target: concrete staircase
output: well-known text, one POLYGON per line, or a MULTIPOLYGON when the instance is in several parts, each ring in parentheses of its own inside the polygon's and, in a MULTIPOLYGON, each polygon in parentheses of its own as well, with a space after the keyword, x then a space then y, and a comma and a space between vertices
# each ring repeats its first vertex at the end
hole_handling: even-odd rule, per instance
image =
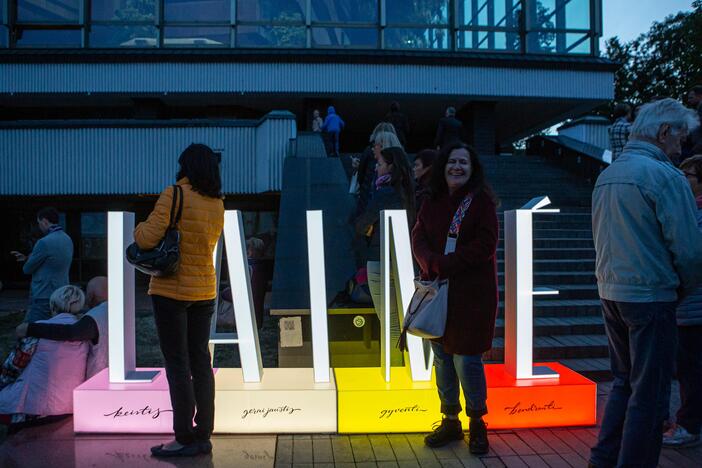
POLYGON ((502 232, 503 211, 523 206, 532 197, 547 195, 552 201, 552 206, 561 209, 561 214, 534 215, 534 285, 552 287, 561 291, 559 295, 534 298, 534 357, 536 361, 557 360, 588 377, 599 380, 609 378, 609 366, 607 340, 604 330, 594 271, 595 253, 592 238, 590 214, 591 185, 536 156, 490 156, 481 158, 489 181, 502 201, 500 209, 500 242, 498 248, 498 269, 500 289, 500 306, 493 348, 486 356, 487 360, 501 362, 504 358, 504 280, 504 247, 502 232))

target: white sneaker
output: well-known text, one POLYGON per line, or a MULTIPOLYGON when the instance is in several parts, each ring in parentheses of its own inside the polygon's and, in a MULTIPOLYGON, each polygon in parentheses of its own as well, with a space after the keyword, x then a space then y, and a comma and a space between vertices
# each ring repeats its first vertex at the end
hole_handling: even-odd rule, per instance
POLYGON ((662 444, 666 447, 677 448, 690 447, 700 443, 700 434, 689 434, 686 429, 679 425, 675 425, 668 430, 665 434, 664 432, 662 444))

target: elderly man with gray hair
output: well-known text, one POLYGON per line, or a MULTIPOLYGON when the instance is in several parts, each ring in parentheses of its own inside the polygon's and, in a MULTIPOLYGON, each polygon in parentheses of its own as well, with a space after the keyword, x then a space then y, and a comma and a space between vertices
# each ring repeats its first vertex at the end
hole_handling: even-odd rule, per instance
POLYGON ((696 224, 697 207, 686 178, 673 164, 680 156, 682 139, 699 124, 696 114, 673 99, 663 99, 643 106, 631 129, 630 139, 619 158, 599 176, 593 192, 592 217, 596 256, 596 273, 607 335, 614 382, 607 402, 598 441, 591 453, 590 466, 656 466, 661 448, 666 386, 670 383, 676 346, 676 308, 678 301, 702 282, 702 236, 696 224))

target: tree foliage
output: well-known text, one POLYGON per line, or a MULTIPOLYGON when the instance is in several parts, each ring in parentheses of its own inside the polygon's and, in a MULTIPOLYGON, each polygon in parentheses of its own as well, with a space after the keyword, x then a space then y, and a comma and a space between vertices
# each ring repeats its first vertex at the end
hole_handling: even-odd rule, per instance
POLYGON ((621 65, 615 76, 615 100, 619 102, 644 103, 657 96, 680 98, 693 86, 702 83, 702 0, 695 0, 692 4, 692 10, 669 16, 662 21, 654 23, 649 31, 629 42, 621 42, 617 36, 606 41, 606 56, 621 65))

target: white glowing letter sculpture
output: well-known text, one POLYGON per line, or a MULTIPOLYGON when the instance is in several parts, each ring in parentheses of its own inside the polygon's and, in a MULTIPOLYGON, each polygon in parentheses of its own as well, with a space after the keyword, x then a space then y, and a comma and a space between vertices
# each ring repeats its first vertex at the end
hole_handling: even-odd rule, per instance
POLYGON ((326 287, 323 224, 323 216, 322 211, 307 211, 307 229, 308 265, 312 335, 313 363, 315 382, 330 382, 330 377, 328 336, 326 287))
POLYGON ((559 213, 558 209, 540 209, 550 204, 549 197, 536 197, 519 209, 506 211, 504 215, 505 307, 505 368, 508 373, 518 379, 551 378, 558 378, 558 374, 547 367, 533 365, 533 297, 541 295, 556 295, 559 291, 548 288, 533 288, 533 213, 559 213))
MULTIPOLYGON (((381 214, 381 313, 380 321, 381 327, 380 343, 381 347, 381 371, 386 382, 390 381, 390 366, 391 346, 397 345, 390 340, 390 319, 391 301, 397 301, 399 317, 399 323, 403 324, 404 314, 408 308, 414 293, 414 272, 407 216, 405 210, 383 210, 381 214), (391 273, 393 277, 397 297, 390 297, 390 285, 391 273)), ((421 338, 407 333, 407 352, 404 357, 409 363, 410 372, 413 381, 427 381, 431 380, 433 357, 433 352, 429 351, 428 362, 425 358, 424 347, 421 338)))
POLYGON ((110 383, 137 383, 150 382, 158 375, 159 371, 136 371, 135 328, 135 268, 126 261, 125 254, 126 248, 133 242, 134 220, 134 214, 125 212, 108 212, 107 236, 108 240, 108 317, 109 379, 110 383))
MULTIPOLYGON (((217 317, 215 312, 212 318, 210 338, 210 349, 212 353, 215 344, 238 344, 243 378, 243 382, 261 382, 263 368, 257 329, 246 250, 242 219, 239 210, 225 211, 224 218, 224 244, 227 250, 227 263, 233 300, 234 317, 236 326, 236 333, 217 333, 216 328, 217 317)), ((214 262, 217 274, 217 287, 219 288, 221 270, 222 244, 221 238, 214 252, 214 262)))

